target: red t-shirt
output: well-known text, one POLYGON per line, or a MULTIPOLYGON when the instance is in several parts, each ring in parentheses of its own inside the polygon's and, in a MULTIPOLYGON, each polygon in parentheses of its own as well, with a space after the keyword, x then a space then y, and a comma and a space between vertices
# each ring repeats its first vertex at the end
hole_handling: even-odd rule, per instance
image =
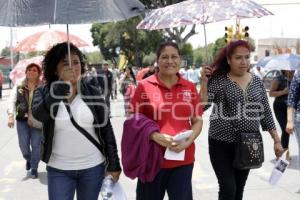
MULTIPOLYGON (((139 82, 134 95, 130 102, 130 111, 144 114, 149 118, 157 122, 160 128, 160 133, 167 134, 173 136, 185 130, 191 129, 191 118, 197 116, 201 116, 203 112, 202 106, 200 104, 200 98, 198 93, 194 84, 184 79, 179 74, 177 83, 169 89, 161 82, 156 74, 139 82)), ((194 143, 186 149, 184 161, 164 160, 162 168, 172 168, 193 163, 195 159, 194 157, 195 151, 195 145, 194 143)), ((161 148, 165 151, 164 147, 161 148)))

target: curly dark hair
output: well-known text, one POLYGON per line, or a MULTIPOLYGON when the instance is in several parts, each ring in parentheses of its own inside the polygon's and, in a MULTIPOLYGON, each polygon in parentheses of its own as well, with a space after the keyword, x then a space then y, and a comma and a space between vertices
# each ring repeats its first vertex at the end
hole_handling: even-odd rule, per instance
MULTIPOLYGON (((59 62, 65 58, 68 53, 68 43, 66 42, 62 42, 64 43, 59 43, 52 47, 46 54, 44 59, 42 63, 43 66, 44 78, 46 84, 49 85, 53 82, 58 80, 59 78, 56 72, 57 72, 57 67, 59 62)), ((74 44, 70 43, 70 52, 72 55, 76 55, 79 57, 81 65, 81 73, 82 75, 85 71, 85 62, 83 53, 77 48, 74 44)))
POLYGON ((211 65, 211 66, 214 70, 213 74, 211 75, 226 74, 230 71, 230 67, 227 61, 227 59, 231 58, 232 54, 233 56, 234 51, 236 48, 241 46, 247 48, 251 53, 251 48, 252 50, 250 43, 244 40, 236 40, 229 43, 229 44, 222 49, 221 49, 219 53, 216 57, 214 61, 211 65))

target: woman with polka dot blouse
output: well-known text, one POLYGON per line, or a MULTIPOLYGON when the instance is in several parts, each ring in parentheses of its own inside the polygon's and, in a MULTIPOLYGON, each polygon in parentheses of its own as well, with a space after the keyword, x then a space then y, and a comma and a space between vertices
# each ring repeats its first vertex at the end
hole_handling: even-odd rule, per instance
POLYGON ((279 137, 277 133, 265 89, 260 78, 253 74, 249 73, 250 61, 250 52, 251 48, 248 42, 240 40, 229 43, 225 48, 223 48, 211 66, 205 66, 201 75, 201 93, 202 101, 206 103, 205 109, 208 109, 213 103, 213 109, 210 117, 209 138, 209 152, 211 162, 219 183, 219 200, 242 200, 244 188, 250 170, 242 170, 234 168, 232 165, 235 153, 234 146, 239 132, 251 132, 258 131, 261 124, 263 131, 269 131, 274 141, 274 150, 277 157, 281 156, 283 151, 279 137))
POLYGON ((298 144, 298 170, 300 167, 300 72, 298 72, 294 77, 292 80, 289 91, 288 97, 287 120, 286 130, 289 134, 293 134, 295 132, 296 137, 298 144))

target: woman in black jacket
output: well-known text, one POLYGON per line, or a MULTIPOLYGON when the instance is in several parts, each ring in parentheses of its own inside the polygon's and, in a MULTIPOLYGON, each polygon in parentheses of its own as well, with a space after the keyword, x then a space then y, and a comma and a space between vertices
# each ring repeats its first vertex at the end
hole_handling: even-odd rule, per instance
POLYGON ((77 199, 86 199, 97 200, 98 196, 105 173, 111 175, 114 181, 118 181, 121 170, 114 133, 108 115, 108 110, 100 88, 95 79, 91 76, 87 77, 83 76, 84 72, 84 66, 83 55, 78 48, 70 43, 70 58, 68 55, 68 44, 65 42, 56 45, 48 51, 43 61, 45 85, 39 88, 35 91, 32 109, 34 117, 43 122, 43 126, 44 140, 42 144, 43 148, 41 159, 47 163, 48 179, 48 189, 49 199, 73 199, 76 190, 77 199), (98 145, 93 144, 88 137, 91 137, 98 145), (87 136, 82 133, 86 132, 87 136))

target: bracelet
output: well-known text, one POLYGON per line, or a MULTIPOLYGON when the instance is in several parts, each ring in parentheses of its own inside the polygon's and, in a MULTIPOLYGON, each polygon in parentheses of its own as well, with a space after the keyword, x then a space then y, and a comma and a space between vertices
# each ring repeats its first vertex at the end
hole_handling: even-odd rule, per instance
POLYGON ((281 143, 281 141, 274 141, 274 144, 281 143))

